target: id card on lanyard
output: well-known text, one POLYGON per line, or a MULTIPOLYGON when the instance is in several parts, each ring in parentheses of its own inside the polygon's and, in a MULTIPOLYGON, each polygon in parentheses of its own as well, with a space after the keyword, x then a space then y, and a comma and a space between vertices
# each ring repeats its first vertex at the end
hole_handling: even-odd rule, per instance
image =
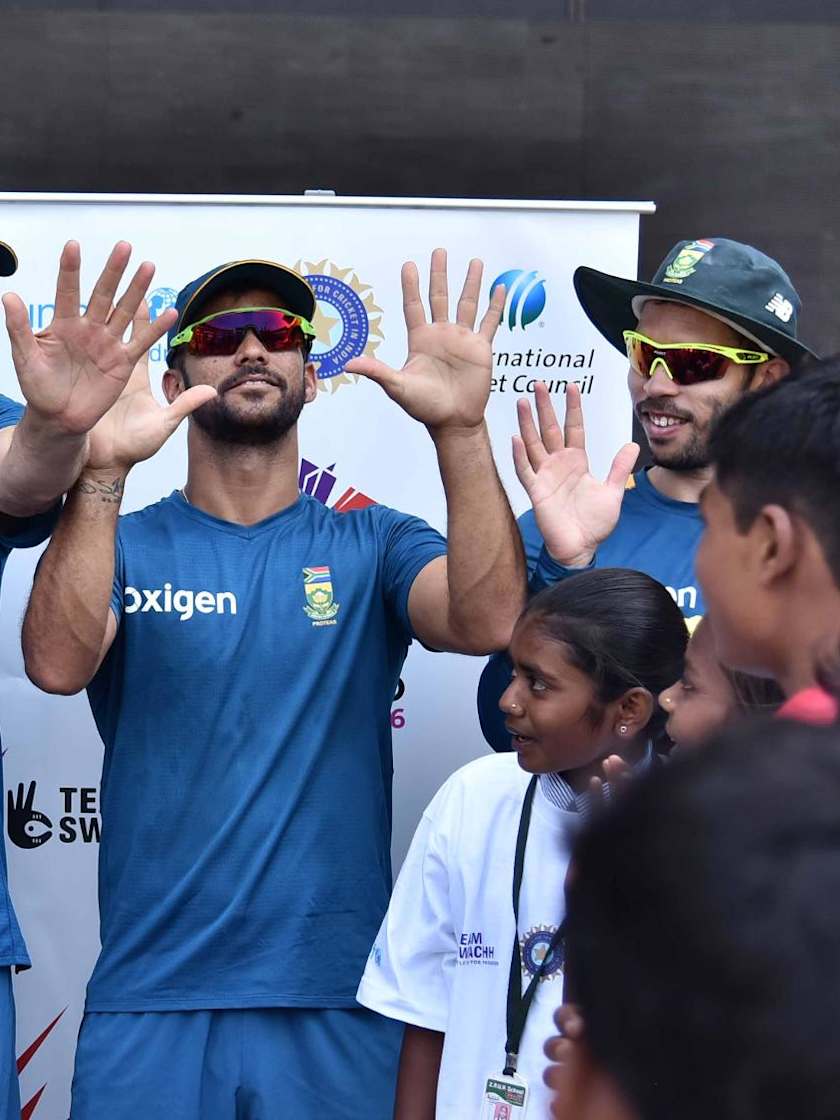
POLYGON ((528 1014, 540 982, 555 951, 562 941, 564 928, 563 922, 554 933, 544 956, 524 993, 522 991, 522 960, 519 939, 519 906, 526 848, 532 808, 538 780, 536 774, 530 781, 523 804, 516 844, 513 884, 514 941, 509 976, 507 1002, 507 1033, 505 1061, 502 1073, 489 1076, 486 1081, 480 1120, 525 1120, 529 1092, 527 1083, 517 1072, 518 1054, 528 1014))

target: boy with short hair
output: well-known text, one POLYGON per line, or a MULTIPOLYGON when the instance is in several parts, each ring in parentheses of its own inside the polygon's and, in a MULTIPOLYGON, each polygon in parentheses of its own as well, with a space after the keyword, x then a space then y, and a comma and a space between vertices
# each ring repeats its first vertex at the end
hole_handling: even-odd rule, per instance
POLYGON ((712 436, 710 450, 716 473, 700 499, 705 528, 697 553, 697 569, 721 660, 732 668, 775 678, 789 699, 780 714, 830 724, 838 715, 838 703, 821 684, 827 680, 840 649, 840 518, 836 509, 840 485, 840 358, 835 356, 756 393, 746 395, 720 418, 712 436))

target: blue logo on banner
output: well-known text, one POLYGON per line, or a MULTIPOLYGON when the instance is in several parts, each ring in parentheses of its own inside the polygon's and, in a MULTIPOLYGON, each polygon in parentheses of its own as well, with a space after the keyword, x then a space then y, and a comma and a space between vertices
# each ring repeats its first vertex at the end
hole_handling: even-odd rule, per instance
POLYGON ((334 377, 342 373, 347 363, 365 352, 369 336, 369 319, 365 305, 357 292, 348 284, 332 276, 323 274, 309 274, 306 279, 312 287, 322 316, 334 313, 336 320, 328 343, 317 340, 312 351, 312 360, 318 363, 317 376, 322 380, 334 377))
POLYGON ((149 307, 150 317, 153 322, 156 319, 164 312, 175 305, 177 298, 177 293, 174 289, 167 287, 162 287, 154 290, 147 295, 147 302, 149 307))
POLYGON ((506 324, 511 331, 517 326, 523 329, 538 319, 546 305, 545 280, 539 279, 537 272, 513 269, 500 274, 493 282, 490 293, 491 298, 496 288, 503 284, 506 290, 506 298, 502 319, 506 324))

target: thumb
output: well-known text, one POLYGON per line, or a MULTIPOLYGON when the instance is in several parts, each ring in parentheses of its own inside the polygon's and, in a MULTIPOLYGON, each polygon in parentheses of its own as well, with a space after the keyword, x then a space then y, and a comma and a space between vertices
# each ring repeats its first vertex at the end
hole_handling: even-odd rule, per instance
POLYGON ((216 389, 208 385, 202 385, 189 388, 179 395, 173 403, 163 410, 166 425, 172 433, 188 415, 217 396, 216 389))
POLYGON ((611 466, 607 479, 607 484, 621 490, 625 489, 631 473, 639 455, 640 447, 635 443, 630 443, 622 447, 616 455, 611 466))
POLYGON ((38 352, 38 345, 34 337, 25 305, 19 296, 13 293, 6 293, 2 298, 6 324, 13 352, 17 352, 25 362, 38 352))
POLYGON ((399 395, 401 384, 401 374, 384 363, 372 357, 358 357, 348 362, 345 368, 347 372, 362 376, 377 383, 391 396, 399 395))

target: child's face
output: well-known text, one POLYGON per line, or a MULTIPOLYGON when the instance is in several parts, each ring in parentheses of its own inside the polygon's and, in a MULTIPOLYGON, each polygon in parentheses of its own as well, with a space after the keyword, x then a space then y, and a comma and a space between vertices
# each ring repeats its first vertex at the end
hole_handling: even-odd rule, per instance
POLYGON ((596 698, 591 680, 568 659, 564 645, 551 639, 531 618, 525 618, 515 627, 509 650, 514 669, 513 680, 499 701, 521 767, 529 773, 563 772, 586 767, 598 759, 603 752, 608 735, 601 724, 593 725, 590 714, 596 698))
POLYGON ((689 642, 686 653, 684 673, 680 680, 659 695, 659 703, 668 714, 666 732, 677 746, 693 746, 722 727, 734 714, 737 704, 735 694, 717 659, 711 627, 707 621, 699 624, 689 642))
POLYGON ((762 675, 773 675, 766 664, 767 632, 773 613, 766 594, 762 592, 759 576, 762 540, 754 527, 742 534, 737 525, 732 504, 713 479, 703 492, 700 507, 705 525, 696 556, 696 573, 706 601, 706 614, 712 626, 718 658, 728 667, 762 675))

